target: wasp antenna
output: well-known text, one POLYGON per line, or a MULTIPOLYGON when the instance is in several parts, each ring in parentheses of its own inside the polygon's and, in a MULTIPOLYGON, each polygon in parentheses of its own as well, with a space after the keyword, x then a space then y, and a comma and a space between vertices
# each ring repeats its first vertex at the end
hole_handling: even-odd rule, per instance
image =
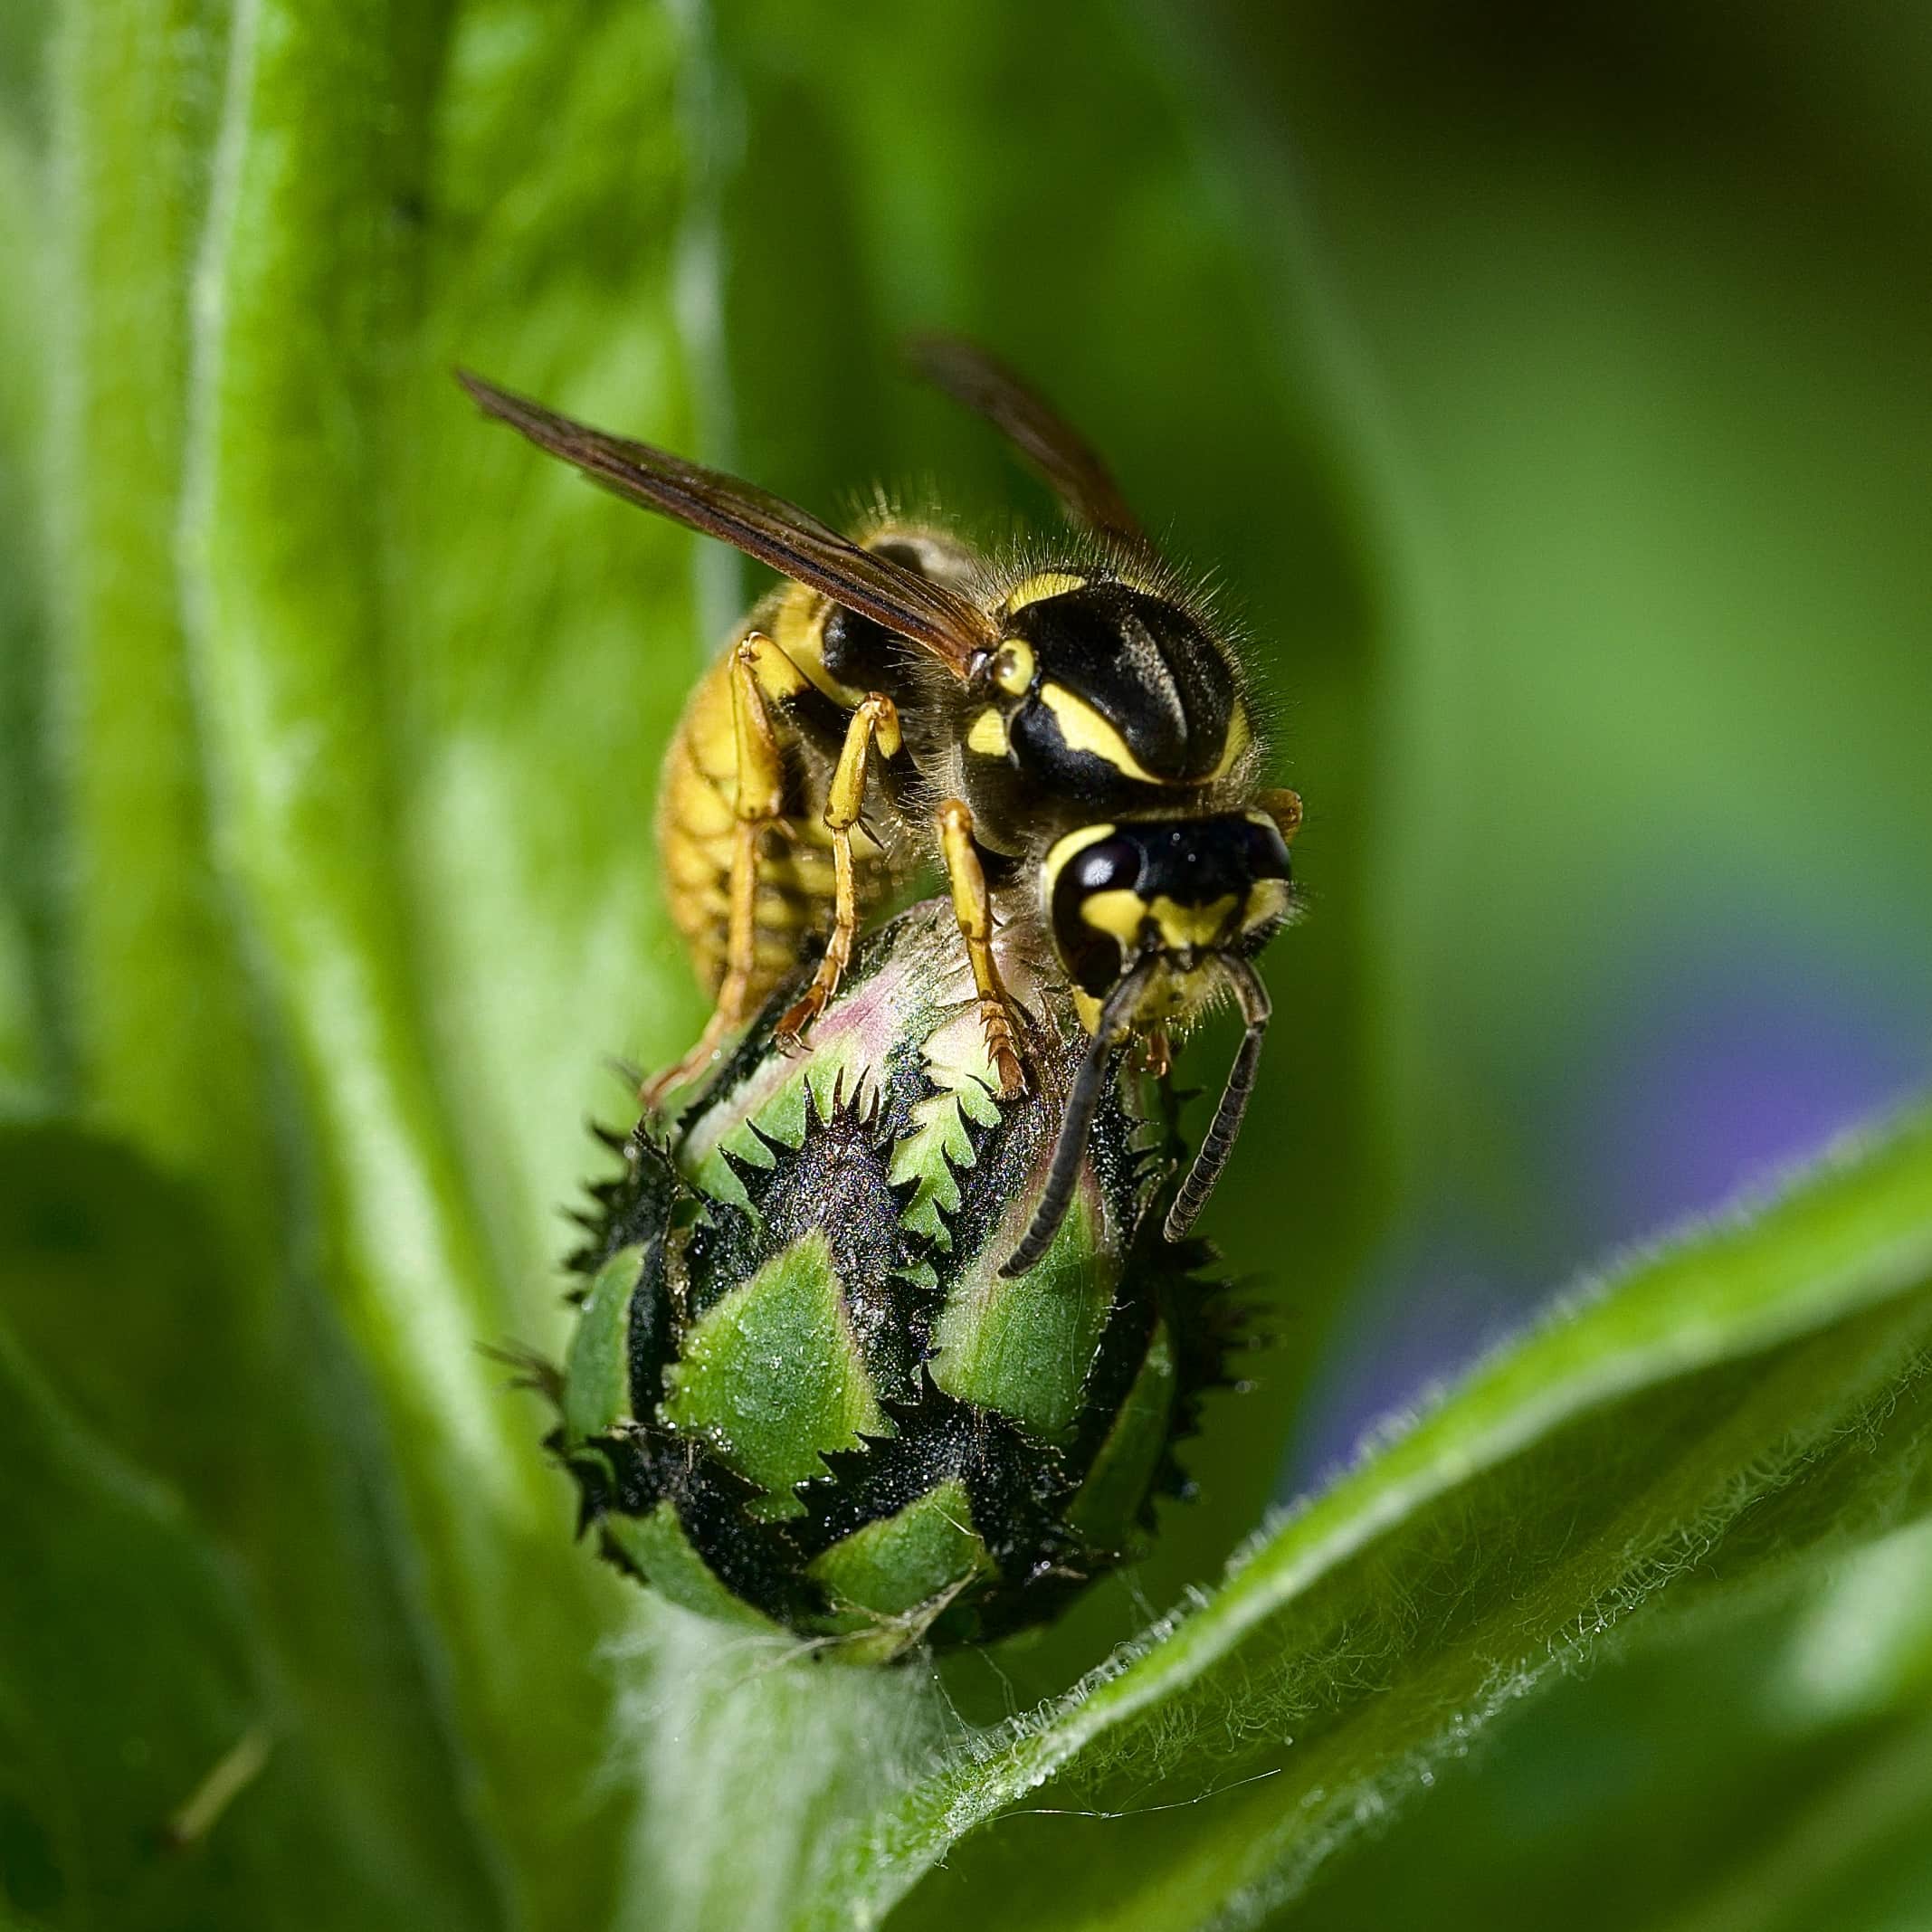
POLYGON ((1099 1025, 1078 1070, 1063 1116, 1042 1195, 1027 1232, 999 1272, 1006 1279, 1023 1275, 1037 1262, 1051 1243, 1068 1210, 1084 1158, 1089 1136, 1114 1052, 1129 1025, 1156 965, 1151 959, 1138 966, 1117 985, 1105 1004, 1099 1025))
POLYGON ((1184 1240, 1208 1199, 1233 1148, 1256 1080, 1261 1050, 1271 1013, 1270 996, 1250 963, 1229 957, 1222 962, 1239 1004, 1246 1029, 1212 1123, 1166 1220, 1163 1232, 1169 1244, 1184 1240))

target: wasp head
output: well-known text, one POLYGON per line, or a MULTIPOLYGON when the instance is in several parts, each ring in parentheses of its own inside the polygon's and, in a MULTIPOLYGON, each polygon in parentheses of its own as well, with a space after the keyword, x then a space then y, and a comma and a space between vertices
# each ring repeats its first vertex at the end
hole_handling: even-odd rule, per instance
POLYGON ((1292 906, 1291 871, 1283 824, 1259 808, 1244 813, 1089 826, 1062 839, 1047 854, 1042 880, 1046 922, 1092 1037, 1065 1109, 1046 1188, 1032 1225, 1004 1272, 1023 1273, 1049 1244, 1066 1206, 1116 1048, 1128 1035, 1162 1022, 1190 1019, 1223 991, 1232 992, 1245 1023, 1244 1037, 1213 1122, 1166 1214, 1167 1239, 1181 1240, 1204 1204, 1233 1145, 1254 1081, 1271 1008, 1251 958, 1286 922, 1292 906))
POLYGON ((1042 866, 1043 912, 1056 949, 1091 1028, 1109 994, 1137 967, 1148 967, 1131 1027, 1190 1017, 1224 984, 1220 963, 1230 957, 1249 958, 1280 930, 1292 909, 1292 875, 1287 843, 1275 820, 1258 810, 1223 815, 1090 825, 1059 841, 1042 866))

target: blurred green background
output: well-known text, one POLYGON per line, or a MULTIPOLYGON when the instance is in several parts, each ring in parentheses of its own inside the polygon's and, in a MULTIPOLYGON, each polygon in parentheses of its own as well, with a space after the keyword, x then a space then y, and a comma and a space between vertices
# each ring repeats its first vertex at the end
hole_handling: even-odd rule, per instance
POLYGON ((1388 1375, 1390 1318, 1414 1336, 1418 1365, 1599 1252, 1717 1201, 1925 1080, 1932 1061, 1932 464, 1926 95, 1932 24, 1914 8, 1372 6, 1223 18, 1233 67, 1265 85, 1264 133, 1299 174, 1382 414, 1407 619, 1372 753, 1379 846, 1372 907, 1402 1144, 1405 1234, 1389 1289, 1435 1307, 1367 1309, 1353 1387, 1388 1375))
MULTIPOLYGON (((589 491, 476 420, 447 377, 458 359, 575 412, 737 467, 828 513, 886 483, 939 491, 989 533, 1047 508, 983 434, 901 379, 895 342, 935 322, 986 338, 1083 423, 1176 555, 1222 579, 1279 707, 1283 776, 1305 793, 1308 919, 1268 960, 1279 1015, 1260 1099, 1210 1225, 1261 1309, 1251 1394, 1218 1403, 1158 1555, 1042 1648, 947 1674, 948 1722, 978 1721, 1055 1688, 1221 1561, 1260 1517, 1601 1252, 1711 1204, 1909 1092, 1932 1071, 1932 19, 1911 5, 1538 6, 974 0, 923 11, 787 0, 8 0, 0 25, 0 1910, 33 1926, 248 1923, 300 1872, 300 1924, 679 1923, 719 1841, 693 1821, 748 1756, 785 1746, 787 1689, 710 1731, 678 1687, 712 1665, 701 1634, 636 1601, 568 1546, 568 1497, 476 1340, 557 1341, 557 1210, 595 1161, 580 1121, 623 1112, 599 1057, 667 1058, 701 1014, 651 877, 654 765, 685 690, 750 584, 732 560, 589 491), (157 1830, 266 1708, 271 1766, 195 1856, 161 1856, 157 1830)), ((1475 1889, 1507 1854, 1573 1900, 1575 1809, 1616 1813, 1592 1737, 1630 1741, 1632 1842, 1702 1779, 1680 1692, 1722 1673, 1678 1662, 1573 1686, 1466 1784, 1419 1810, 1415 1861, 1349 1861, 1322 1923, 1421 1923, 1395 1872, 1475 1889)), ((1920 1683, 1932 1555, 1904 1544, 1816 1606, 1777 1605, 1713 1655, 1805 1654, 1832 1681, 1920 1683)), ((782 1900, 786 1861, 936 1721, 890 1683, 842 1715, 856 1771, 761 1799, 773 1849, 744 1923, 782 1900)))

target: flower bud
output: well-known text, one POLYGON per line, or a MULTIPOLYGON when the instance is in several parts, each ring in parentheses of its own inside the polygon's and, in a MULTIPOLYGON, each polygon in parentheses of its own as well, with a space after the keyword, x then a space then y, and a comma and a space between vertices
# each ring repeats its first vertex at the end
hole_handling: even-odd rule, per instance
POLYGON ((647 1118, 623 1146, 623 1172, 595 1188, 592 1238, 572 1263, 588 1280, 563 1378, 557 1451, 575 1475, 605 1555, 685 1607, 754 1627, 788 1629, 853 1661, 886 1661, 915 1646, 989 1640, 1042 1622, 1141 1542, 1156 1491, 1181 1488, 1171 1445, 1192 1426, 1199 1391, 1219 1378, 1226 1342, 1201 1242, 1165 1243, 1156 1206, 1179 1159, 1167 1089, 1118 1058, 1070 1210, 1042 1259, 1017 1279, 1001 1275, 1039 1204, 1062 1108, 1087 1041, 1062 992, 1001 956, 1022 1023, 1027 1090, 998 1099, 969 972, 947 906, 918 905, 863 943, 838 995, 792 1052, 773 1035, 786 988, 673 1117, 647 1118))

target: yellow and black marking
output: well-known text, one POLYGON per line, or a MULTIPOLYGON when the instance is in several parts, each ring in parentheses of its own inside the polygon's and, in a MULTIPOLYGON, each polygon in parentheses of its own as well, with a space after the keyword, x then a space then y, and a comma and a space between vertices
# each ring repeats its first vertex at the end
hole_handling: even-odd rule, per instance
POLYGON ((1001 600, 998 612, 1003 620, 1009 619, 1019 612, 1045 599, 1083 588, 1091 580, 1087 574, 1061 570, 1042 570, 1029 573, 1001 600))
POLYGON ((1044 821, 1061 834, 1085 823, 1157 810, 1194 816, 1241 803, 1261 753, 1249 705, 1225 653, 1190 610, 1119 574, 1032 569, 995 606, 1002 634, 960 721, 976 813, 995 850, 1008 850, 1008 824, 1044 821))

